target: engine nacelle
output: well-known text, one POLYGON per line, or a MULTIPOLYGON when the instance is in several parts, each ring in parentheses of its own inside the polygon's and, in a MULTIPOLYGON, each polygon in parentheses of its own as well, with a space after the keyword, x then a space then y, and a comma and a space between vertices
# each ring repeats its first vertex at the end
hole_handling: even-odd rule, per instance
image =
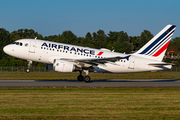
POLYGON ((54 62, 53 67, 54 71, 61 72, 71 72, 76 69, 75 68, 75 67, 73 62, 63 61, 65 60, 59 60, 55 59, 54 62))

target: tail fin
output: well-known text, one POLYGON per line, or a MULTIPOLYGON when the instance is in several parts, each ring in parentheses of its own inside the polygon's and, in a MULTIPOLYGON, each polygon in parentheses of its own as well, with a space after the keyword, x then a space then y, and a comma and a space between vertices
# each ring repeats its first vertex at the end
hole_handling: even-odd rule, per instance
POLYGON ((135 53, 134 54, 134 55, 143 57, 159 61, 162 61, 163 58, 169 44, 176 27, 175 25, 168 25, 162 30, 147 43, 139 50, 135 53))

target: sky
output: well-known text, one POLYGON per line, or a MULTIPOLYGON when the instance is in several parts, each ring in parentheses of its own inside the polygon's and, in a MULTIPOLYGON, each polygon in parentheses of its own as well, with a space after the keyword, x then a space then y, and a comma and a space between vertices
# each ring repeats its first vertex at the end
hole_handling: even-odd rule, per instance
POLYGON ((88 32, 92 33, 98 31, 99 29, 104 30, 105 34, 107 34, 111 31, 122 31, 126 32, 130 36, 140 36, 142 31, 146 30, 150 31, 154 36, 168 24, 172 24, 177 26, 173 38, 180 37, 180 0, 1 0, 0 7, 0 28, 4 28, 10 32, 15 31, 19 29, 32 29, 42 35, 45 36, 62 34, 64 31, 69 30, 73 32, 77 37, 85 37, 88 32))

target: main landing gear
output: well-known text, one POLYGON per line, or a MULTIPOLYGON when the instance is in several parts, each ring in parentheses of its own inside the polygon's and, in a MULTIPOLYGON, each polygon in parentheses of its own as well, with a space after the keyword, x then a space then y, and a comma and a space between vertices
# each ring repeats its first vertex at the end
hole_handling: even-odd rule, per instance
POLYGON ((84 70, 84 71, 86 74, 85 78, 82 74, 82 71, 78 71, 80 72, 80 75, 77 77, 78 81, 82 81, 80 82, 85 81, 87 83, 88 81, 89 83, 91 79, 90 78, 88 75, 89 71, 88 70, 84 70))
POLYGON ((27 60, 28 62, 28 68, 25 70, 28 74, 30 71, 30 67, 32 63, 32 61, 27 60))

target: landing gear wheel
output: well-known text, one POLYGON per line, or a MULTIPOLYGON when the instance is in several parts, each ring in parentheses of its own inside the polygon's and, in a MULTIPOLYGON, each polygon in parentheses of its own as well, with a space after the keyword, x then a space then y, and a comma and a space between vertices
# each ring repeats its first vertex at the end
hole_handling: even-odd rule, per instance
POLYGON ((25 70, 28 74, 30 71, 30 66, 32 65, 32 61, 28 60, 27 59, 28 63, 28 68, 25 70))
POLYGON ((85 78, 81 75, 80 74, 77 78, 79 82, 80 80, 82 82, 84 79, 85 78))
POLYGON ((30 71, 30 69, 28 68, 25 70, 28 74, 30 71))
POLYGON ((85 83, 90 82, 90 80, 91 80, 89 76, 85 76, 84 79, 84 81, 87 82, 85 83))

